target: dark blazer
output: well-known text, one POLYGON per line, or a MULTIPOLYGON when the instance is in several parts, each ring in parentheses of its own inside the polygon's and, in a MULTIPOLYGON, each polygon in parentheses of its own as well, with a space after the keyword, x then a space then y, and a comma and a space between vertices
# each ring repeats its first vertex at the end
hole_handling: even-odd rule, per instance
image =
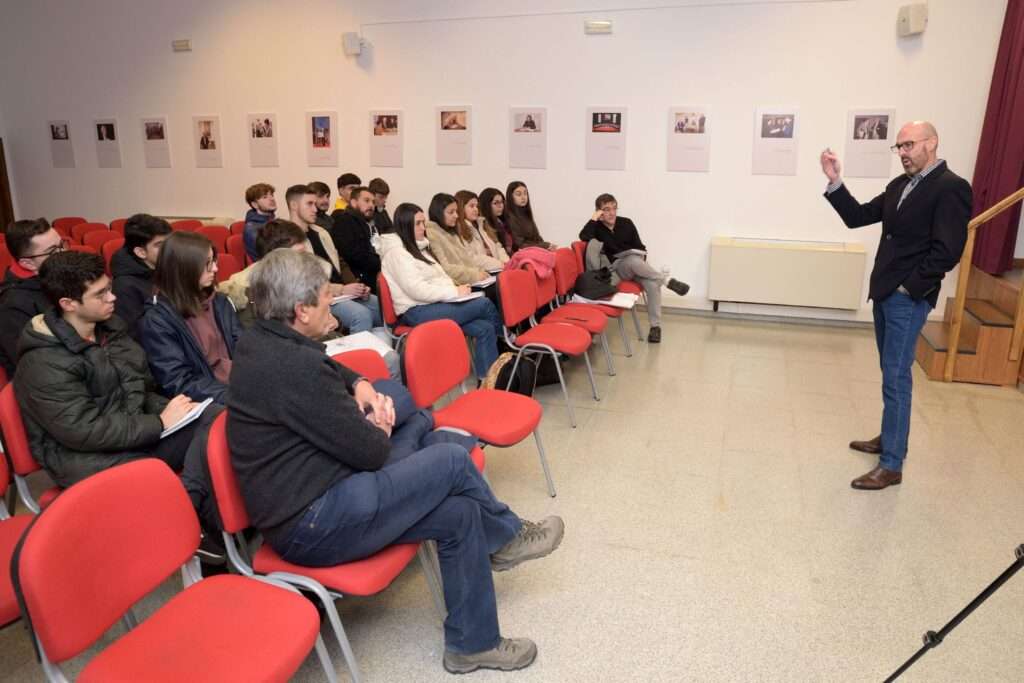
POLYGON ((897 211, 897 205, 903 190, 911 178, 903 175, 891 181, 884 192, 865 204, 858 203, 844 185, 825 197, 848 227, 857 228, 882 221, 882 233, 870 280, 869 299, 877 302, 889 297, 901 284, 915 300, 927 300, 933 308, 936 304, 942 279, 959 262, 966 242, 967 226, 972 211, 972 191, 969 183, 948 169, 943 160, 911 191, 897 211))
POLYGON ((617 216, 613 230, 609 229, 603 222, 591 220, 582 228, 579 234, 579 239, 585 242, 596 239, 602 242, 603 252, 610 260, 614 260, 615 254, 632 249, 647 250, 639 236, 637 228, 631 220, 621 216, 617 216))
POLYGON ((112 290, 116 297, 115 306, 115 313, 124 323, 130 336, 138 342, 138 323, 144 312, 146 301, 152 298, 152 270, 140 259, 124 246, 112 256, 110 268, 113 278, 112 290))
POLYGON ((9 269, 0 287, 0 364, 6 372, 8 379, 13 378, 18 360, 18 344, 25 326, 34 316, 47 311, 53 306, 43 291, 38 277, 20 278, 9 269))
POLYGON ((376 292, 377 278, 381 270, 381 261, 371 242, 371 230, 366 220, 356 212, 347 210, 337 210, 332 213, 333 225, 329 232, 340 255, 346 262, 358 280, 376 292))

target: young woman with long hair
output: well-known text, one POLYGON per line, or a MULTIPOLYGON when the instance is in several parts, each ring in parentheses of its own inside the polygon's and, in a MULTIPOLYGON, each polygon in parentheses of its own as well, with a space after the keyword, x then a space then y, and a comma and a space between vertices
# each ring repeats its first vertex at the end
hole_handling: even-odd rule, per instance
POLYGON ((506 195, 508 202, 506 209, 507 223, 513 240, 515 250, 527 247, 539 247, 552 250, 556 249, 556 245, 546 241, 542 237, 534 219, 527 186, 522 181, 514 181, 508 184, 506 195))
POLYGON ((458 221, 459 226, 465 226, 470 235, 467 246, 472 256, 474 264, 488 271, 500 270, 509 259, 508 255, 494 237, 486 232, 482 225, 483 221, 480 215, 479 199, 476 194, 468 190, 460 190, 455 196, 457 205, 458 221))
POLYGON ((479 223, 481 237, 490 246, 493 242, 492 250, 499 248, 505 255, 505 261, 514 251, 514 243, 506 221, 506 198, 497 188, 487 187, 479 195, 479 209, 481 216, 479 223))
POLYGON ((477 264, 469 247, 473 234, 472 228, 459 220, 456 198, 450 194, 438 193, 433 197, 428 210, 428 220, 426 226, 426 236, 436 259, 456 284, 468 285, 481 281, 488 276, 485 269, 477 264))

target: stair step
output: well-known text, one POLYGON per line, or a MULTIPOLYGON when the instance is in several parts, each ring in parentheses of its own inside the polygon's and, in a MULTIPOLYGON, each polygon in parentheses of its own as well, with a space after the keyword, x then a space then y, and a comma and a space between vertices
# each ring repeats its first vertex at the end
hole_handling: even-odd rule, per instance
MULTIPOLYGON (((948 352, 949 346, 949 325, 939 321, 928 321, 922 330, 921 335, 935 352, 948 352)), ((977 340, 976 331, 972 334, 969 326, 962 326, 958 349, 958 354, 975 355, 977 351, 977 340)))
POLYGON ((991 301, 983 299, 970 298, 966 300, 965 310, 970 313, 984 325, 988 326, 1013 328, 1014 324, 1013 318, 994 305, 991 301))

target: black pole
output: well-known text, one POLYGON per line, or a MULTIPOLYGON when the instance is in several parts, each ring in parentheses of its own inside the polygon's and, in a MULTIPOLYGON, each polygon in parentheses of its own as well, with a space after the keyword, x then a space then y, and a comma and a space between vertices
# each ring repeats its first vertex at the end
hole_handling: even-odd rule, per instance
POLYGON ((926 632, 923 638, 924 645, 898 669, 886 679, 884 683, 892 683, 908 669, 930 649, 938 646, 948 634, 988 598, 1003 584, 1024 566, 1024 543, 1015 549, 1015 561, 999 576, 938 632, 930 631, 926 632))

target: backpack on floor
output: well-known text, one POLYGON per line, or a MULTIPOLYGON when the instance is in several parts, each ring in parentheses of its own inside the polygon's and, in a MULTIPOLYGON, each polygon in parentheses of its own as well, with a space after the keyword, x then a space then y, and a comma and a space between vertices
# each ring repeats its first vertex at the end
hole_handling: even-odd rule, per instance
POLYGON ((532 396, 536 384, 537 366, 535 361, 525 356, 521 358, 516 369, 516 374, 509 387, 509 381, 515 362, 516 355, 510 352, 506 352, 501 354, 489 369, 480 386, 481 389, 490 389, 507 390, 528 396, 532 396))
POLYGON ((575 281, 574 288, 575 293, 587 299, 594 300, 612 296, 616 293, 617 289, 612 280, 612 274, 609 268, 602 268, 598 270, 586 271, 580 274, 575 281))

